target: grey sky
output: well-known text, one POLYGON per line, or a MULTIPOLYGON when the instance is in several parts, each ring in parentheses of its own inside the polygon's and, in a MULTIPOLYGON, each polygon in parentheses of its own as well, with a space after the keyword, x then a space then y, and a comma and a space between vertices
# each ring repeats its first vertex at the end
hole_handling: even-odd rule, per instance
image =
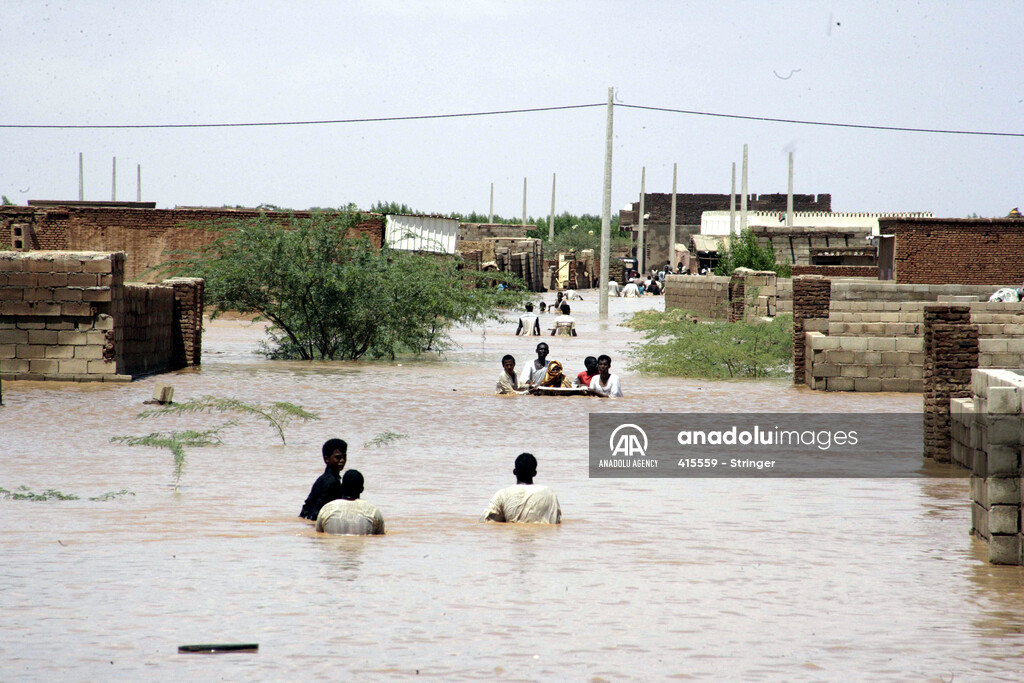
MULTIPOLYGON (((1021 67, 1021 2, 532 2, 374 2, 117 3, 3 2, 0 13, 0 124, 137 124, 315 120, 454 113, 604 102, 609 85, 626 104, 781 118, 897 126, 1024 133, 1024 71, 1021 67)), ((112 156, 118 157, 118 199, 135 199, 135 164, 143 164, 143 198, 161 206, 278 204, 292 209, 397 200, 424 212, 487 211, 490 182, 495 182, 495 212, 509 217, 521 214, 523 177, 529 180, 529 213, 539 217, 549 211, 552 172, 558 173, 557 211, 601 212, 605 110, 595 108, 462 119, 268 128, 149 130, 0 130, 0 192, 12 200, 77 198, 77 152, 85 153, 85 198, 110 199, 112 156)), ((638 197, 641 166, 647 164, 648 192, 670 192, 673 161, 679 164, 679 192, 729 192, 730 162, 740 163, 743 143, 749 143, 751 193, 786 192, 786 151, 795 150, 797 193, 831 192, 836 211, 933 211, 937 216, 1002 215, 1024 202, 1024 138, 866 131, 720 119, 619 108, 615 110, 613 211, 638 197)))

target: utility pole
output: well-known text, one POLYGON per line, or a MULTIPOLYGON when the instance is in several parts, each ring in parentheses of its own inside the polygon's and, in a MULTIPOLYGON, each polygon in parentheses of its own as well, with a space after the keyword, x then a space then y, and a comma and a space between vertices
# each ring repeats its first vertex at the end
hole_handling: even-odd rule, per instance
POLYGON ((488 219, 489 224, 493 223, 493 219, 494 191, 494 183, 492 182, 490 186, 490 207, 488 219))
POLYGON ((141 191, 141 164, 137 164, 137 197, 136 202, 142 202, 141 196, 142 198, 141 191))
POLYGON ((552 190, 551 209, 549 225, 549 241, 554 240, 555 204, 556 180, 556 174, 553 173, 552 190))
POLYGON ((523 190, 523 205, 522 222, 522 226, 525 226, 527 223, 527 178, 524 177, 523 190))
POLYGON ((741 235, 747 228, 747 224, 748 218, 747 214, 748 206, 748 151, 747 144, 744 144, 743 149, 742 174, 742 190, 741 205, 740 228, 741 235))
POLYGON ((84 201, 84 170, 83 153, 79 152, 79 157, 78 200, 80 201, 84 201))
POLYGON ((639 208, 639 226, 638 249, 637 254, 639 271, 642 275, 645 271, 645 236, 644 232, 645 212, 645 167, 642 167, 641 190, 639 208))
POLYGON ((672 185, 671 210, 668 261, 669 269, 674 268, 675 256, 676 228, 677 194, 677 164, 673 163, 673 180, 672 185))
POLYGON ((113 157, 112 174, 112 201, 116 201, 116 156, 113 157))
POLYGON ((600 248, 600 270, 599 319, 607 321, 608 313, 608 294, 610 247, 610 226, 612 171, 613 113, 614 101, 614 87, 608 87, 608 93, 606 135, 606 148, 604 178, 604 185, 600 248))
POLYGON ((735 162, 732 162, 732 174, 730 200, 730 222, 729 233, 730 235, 735 232, 736 194, 736 166, 735 162))
POLYGON ((793 223, 793 172, 794 168, 793 161, 793 152, 789 151, 788 185, 786 223, 787 227, 792 227, 793 223))

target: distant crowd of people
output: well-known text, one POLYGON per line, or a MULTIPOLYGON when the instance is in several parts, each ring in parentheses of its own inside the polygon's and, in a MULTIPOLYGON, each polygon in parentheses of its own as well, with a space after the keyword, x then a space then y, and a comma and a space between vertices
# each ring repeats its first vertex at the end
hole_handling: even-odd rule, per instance
MULTIPOLYGON (((336 535, 381 535, 385 533, 385 524, 381 511, 374 505, 359 498, 364 489, 364 478, 359 471, 350 469, 341 474, 347 462, 347 442, 334 438, 324 443, 321 451, 326 470, 314 483, 300 511, 300 517, 315 522, 315 531, 336 535)), ((495 493, 480 518, 482 522, 533 523, 560 524, 561 510, 556 494, 548 487, 534 484, 537 471, 537 460, 531 453, 522 453, 515 460, 513 472, 517 484, 502 489, 495 493)))

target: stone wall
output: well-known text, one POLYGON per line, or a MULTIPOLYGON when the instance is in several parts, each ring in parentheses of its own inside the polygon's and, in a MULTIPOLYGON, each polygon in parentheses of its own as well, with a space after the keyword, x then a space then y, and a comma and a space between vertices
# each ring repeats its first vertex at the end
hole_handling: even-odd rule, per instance
POLYGON ((950 399, 950 432, 947 441, 953 463, 970 470, 971 520, 971 533, 988 543, 988 561, 997 564, 1020 565, 1024 562, 1024 542, 1021 523, 1022 439, 1024 424, 1021 399, 1024 394, 1024 378, 1021 370, 975 370, 971 374, 969 396, 950 399))
POLYGON ((950 399, 970 396, 971 370, 978 367, 978 326, 970 322, 970 307, 962 305, 933 304, 924 307, 924 339, 925 359, 923 371, 924 409, 924 456, 939 462, 950 462, 950 399))
POLYGON ((8 380, 124 381, 138 375, 199 364, 201 351, 202 280, 181 278, 162 285, 124 283, 125 255, 121 253, 50 251, 0 252, 0 373, 8 380))
MULTIPOLYGON (((0 207, 0 248, 15 248, 15 227, 30 235, 23 250, 59 250, 113 252, 122 251, 126 253, 124 272, 127 280, 155 281, 159 276, 147 271, 171 259, 175 251, 196 249, 214 239, 214 233, 193 227, 227 220, 252 219, 264 214, 284 222, 292 215, 302 218, 314 215, 309 212, 263 212, 253 209, 230 209, 196 208, 159 209, 133 203, 105 203, 101 206, 70 202, 61 204, 48 203, 41 205, 0 207)), ((384 227, 383 216, 372 215, 349 232, 346 237, 367 236, 377 249, 382 245, 384 227)))
POLYGON ((829 314, 829 307, 831 299, 831 281, 825 278, 813 276, 800 276, 792 278, 793 326, 794 332, 793 355, 794 370, 792 382, 796 385, 807 383, 806 352, 806 344, 805 333, 812 331, 807 328, 810 321, 827 321, 829 314))
POLYGON ((945 283, 999 285, 1010 283, 1017 287, 1024 277, 1024 218, 981 219, 907 218, 884 218, 879 220, 880 233, 895 235, 894 277, 897 282, 914 284, 945 283))

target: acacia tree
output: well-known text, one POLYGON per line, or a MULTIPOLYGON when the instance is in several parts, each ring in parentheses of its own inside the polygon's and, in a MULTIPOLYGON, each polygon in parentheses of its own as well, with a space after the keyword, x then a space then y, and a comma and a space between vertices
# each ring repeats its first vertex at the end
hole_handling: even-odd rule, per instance
POLYGON ((447 331, 456 323, 470 324, 501 317, 500 308, 518 306, 526 297, 521 281, 508 274, 463 272, 455 259, 418 255, 387 249, 375 249, 367 239, 345 239, 345 234, 365 217, 358 212, 331 212, 302 217, 263 216, 199 227, 216 232, 216 238, 204 247, 171 263, 171 272, 206 278, 206 301, 217 313, 229 310, 255 314, 271 323, 266 353, 274 358, 323 359, 356 359, 365 355, 394 357, 397 352, 442 351, 451 344, 447 331), (470 286, 485 277, 512 285, 509 290, 470 286))

